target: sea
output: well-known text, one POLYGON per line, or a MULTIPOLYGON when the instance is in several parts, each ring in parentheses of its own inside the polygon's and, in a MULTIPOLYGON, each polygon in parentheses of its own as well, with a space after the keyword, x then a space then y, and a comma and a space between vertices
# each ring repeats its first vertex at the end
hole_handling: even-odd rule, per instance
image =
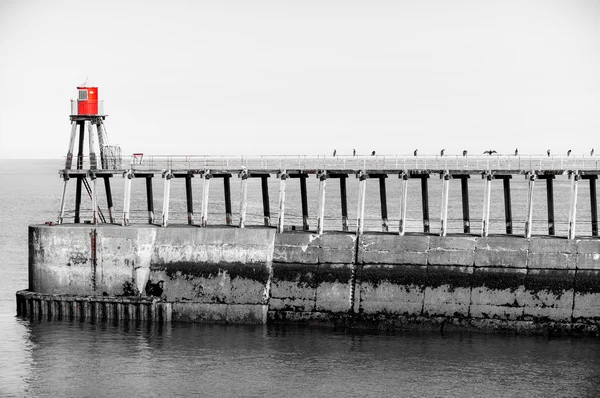
MULTIPOLYGON (((222 325, 175 323, 164 325, 124 322, 30 320, 16 316, 15 292, 28 287, 28 225, 57 220, 63 183, 58 173, 63 160, 0 160, 0 397, 161 397, 184 396, 228 397, 388 397, 445 396, 464 397, 549 396, 580 397, 600 395, 600 340, 596 338, 424 332, 383 332, 294 325, 222 325)), ((326 187, 325 229, 341 229, 339 182, 329 178, 326 187)), ((565 236, 569 204, 569 181, 559 176, 555 183, 555 209, 558 236, 565 236)), ((516 175, 512 182, 514 234, 523 234, 527 181, 516 175)), ((378 180, 367 180, 366 230, 382 230, 378 180)), ((286 226, 302 228, 298 179, 289 179, 286 188, 286 226)), ((222 181, 216 178, 209 181, 209 225, 225 223, 222 181)), ((408 231, 422 231, 420 181, 409 181, 408 231)), ((389 231, 398 231, 400 183, 396 175, 386 179, 389 231)), ((183 179, 172 183, 170 223, 187 223, 185 192, 183 179)), ((473 175, 469 183, 472 234, 481 227, 483 183, 473 175)), ((591 235, 588 182, 581 182, 578 197, 577 234, 591 235)), ((534 233, 547 234, 545 182, 537 182, 534 198, 534 233)), ((491 233, 505 232, 502 184, 495 181, 492 187, 491 233)), ((132 222, 147 222, 144 180, 135 178, 132 185, 132 222)), ((249 181, 248 225, 264 222, 259 179, 249 181)), ((462 207, 459 181, 450 185, 450 233, 462 233, 462 207)), ((441 181, 434 176, 429 180, 431 233, 439 232, 441 181)), ((350 229, 355 228, 358 183, 352 175, 348 180, 348 204, 350 229)), ((308 180, 310 227, 316 226, 318 180, 313 177, 308 180)), ((123 178, 119 174, 112 178, 116 221, 122 219, 123 178)), ((272 223, 276 220, 279 183, 275 177, 269 182, 272 223)), ((67 186, 66 222, 73 222, 74 183, 72 179, 67 186)), ((159 219, 162 209, 162 178, 154 178, 155 209, 159 219)), ((199 177, 193 180, 194 208, 199 210, 204 182, 199 177)), ((239 180, 233 175, 232 188, 234 220, 239 215, 239 180)), ((83 199, 82 221, 91 219, 90 199, 83 199)), ((100 195, 104 218, 108 218, 105 199, 100 195)), ((103 194, 104 186, 100 180, 96 186, 103 194)))

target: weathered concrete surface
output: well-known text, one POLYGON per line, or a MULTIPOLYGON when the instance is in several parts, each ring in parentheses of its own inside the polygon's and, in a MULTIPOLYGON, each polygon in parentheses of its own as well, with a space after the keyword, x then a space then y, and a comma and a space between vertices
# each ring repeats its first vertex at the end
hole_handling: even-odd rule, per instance
MULTIPOLYGON (((508 330, 535 333, 545 330, 560 333, 597 333, 600 322, 600 239, 572 240, 549 237, 492 236, 484 238, 467 235, 440 236, 372 233, 358 237, 349 233, 328 233, 321 235, 306 232, 276 233, 272 228, 200 228, 192 226, 155 227, 157 226, 74 225, 30 227, 30 291, 44 294, 72 294, 84 296, 143 296, 147 280, 165 282, 160 300, 172 303, 173 319, 204 322, 303 322, 342 325, 352 327, 491 330, 500 332, 508 330)), ((81 311, 86 312, 88 304, 82 304, 81 311)))

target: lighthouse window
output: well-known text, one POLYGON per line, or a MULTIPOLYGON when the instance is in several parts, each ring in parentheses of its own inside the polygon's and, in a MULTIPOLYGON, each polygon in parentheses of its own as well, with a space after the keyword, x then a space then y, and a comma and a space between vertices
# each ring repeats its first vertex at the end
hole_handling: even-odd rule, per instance
POLYGON ((87 100, 88 98, 88 94, 87 90, 79 90, 79 100, 87 100))

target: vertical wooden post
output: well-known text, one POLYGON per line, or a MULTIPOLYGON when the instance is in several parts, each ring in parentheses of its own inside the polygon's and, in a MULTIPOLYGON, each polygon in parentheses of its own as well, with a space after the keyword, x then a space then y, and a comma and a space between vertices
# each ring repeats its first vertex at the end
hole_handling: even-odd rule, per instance
POLYGON ((96 177, 95 173, 90 173, 90 177, 92 182, 91 187, 92 193, 91 191, 92 207, 92 224, 96 225, 97 223, 97 214, 98 210, 97 205, 97 190, 96 177))
POLYGON ((429 214, 428 189, 428 182, 429 174, 421 175, 421 186, 422 200, 423 222, 423 233, 430 233, 429 214))
POLYGON ((153 224, 155 220, 154 213, 153 192, 152 179, 153 175, 147 175, 145 178, 146 182, 147 204, 148 218, 148 222, 149 224, 153 224))
POLYGON ((536 173, 531 172, 527 174, 528 182, 527 207, 526 213, 525 234, 525 238, 530 238, 532 233, 532 227, 533 205, 533 195, 534 185, 536 177, 536 173))
POLYGON ((440 222, 441 220, 440 236, 447 236, 447 223, 448 207, 449 185, 450 176, 448 171, 444 171, 441 176, 442 178, 442 194, 441 207, 441 211, 440 222))
POLYGON ((129 225, 130 215, 129 217, 130 207, 131 186, 133 175, 130 168, 124 173, 123 177, 125 178, 124 187, 124 194, 123 199, 124 197, 123 216, 122 225, 125 226, 129 225))
POLYGON ((261 178, 262 197, 263 201, 263 205, 264 223, 265 226, 271 226, 270 217, 270 205, 269 201, 268 180, 269 175, 262 175, 261 178))
POLYGON ((90 165, 90 170, 96 170, 97 168, 97 160, 95 151, 95 147, 93 129, 93 124, 90 122, 85 122, 88 126, 89 149, 90 165))
POLYGON ((282 233, 284 229, 284 225, 285 203, 285 195, 286 183, 287 175, 286 170, 279 170, 278 177, 280 178, 279 201, 279 209, 277 229, 277 233, 282 233))
POLYGON ((303 230, 309 230, 308 213, 308 208, 307 193, 306 182, 307 174, 302 174, 298 177, 300 178, 301 196, 301 200, 303 220, 303 230))
POLYGON ((489 216, 490 212, 491 192, 491 186, 492 176, 488 171, 483 175, 484 181, 483 209, 482 220, 482 225, 481 236, 484 237, 488 236, 489 228, 489 216))
POLYGON ((380 200, 381 206, 382 228, 382 232, 388 232, 389 229, 388 225, 387 202, 386 188, 385 179, 388 177, 386 173, 378 176, 379 180, 380 200))
POLYGON ((366 197, 366 184, 367 174, 362 171, 359 171, 359 194, 357 214, 357 234, 362 236, 364 229, 364 216, 366 197))
POLYGON ((347 175, 340 175, 339 179, 340 181, 340 195, 341 201, 342 223, 342 231, 348 231, 348 217, 347 202, 347 198, 346 181, 347 175))
POLYGON ((401 172, 399 176, 402 180, 401 186, 400 203, 400 210, 399 231, 399 235, 404 236, 406 229, 406 220, 407 206, 408 184, 408 174, 405 172, 401 172))
POLYGON ((106 195, 107 197, 107 205, 109 213, 109 219, 111 224, 115 223, 114 216, 114 209, 112 196, 110 182, 110 177, 108 176, 103 176, 104 183, 106 195))
POLYGON ((78 147, 77 168, 78 169, 83 169, 83 154, 84 140, 84 136, 85 128, 84 121, 79 121, 78 123, 77 121, 79 128, 78 147))
POLYGON ((98 136, 98 140, 100 159, 101 169, 107 169, 106 155, 104 151, 103 128, 101 120, 96 123, 96 128, 98 136))
POLYGON ((247 209, 247 192, 248 174, 246 170, 243 170, 238 174, 241 179, 241 184, 240 207, 240 214, 239 227, 244 229, 247 209))
POLYGON ((78 175, 76 177, 76 195, 75 199, 76 201, 75 206, 75 210, 74 223, 80 223, 80 211, 81 207, 82 185, 82 176, 78 175))
POLYGON ((512 210, 511 197, 510 184, 511 174, 502 176, 503 183, 504 199, 505 216, 506 234, 513 234, 512 219, 512 210))
POLYGON ((203 180, 203 198, 202 202, 201 221, 201 227, 207 227, 208 209, 209 194, 210 182, 210 178, 213 176, 210 174, 210 170, 205 170, 203 174, 204 179, 203 180))
POLYGON ((596 180, 598 176, 596 175, 589 175, 589 181, 591 209, 591 218, 592 236, 598 236, 598 220, 597 201, 596 180))
POLYGON ((470 217, 469 198, 468 181, 469 175, 460 175, 461 185, 462 204, 463 222, 463 232, 468 234, 470 231, 470 217))
POLYGON ((571 182, 570 199, 569 224, 568 239, 575 239, 576 227, 576 213, 577 203, 578 183, 580 176, 576 170, 570 173, 571 182))
POLYGON ((226 225, 230 226, 231 224, 232 226, 232 205, 231 201, 230 182, 230 176, 228 175, 224 175, 223 177, 224 189, 225 204, 226 220, 226 225))
POLYGON ((553 190, 553 181, 555 177, 554 175, 545 175, 544 177, 546 181, 547 199, 548 226, 548 231, 549 235, 555 235, 554 207, 553 190))
POLYGON ((325 170, 323 170, 318 173, 317 177, 319 178, 319 200, 318 205, 317 226, 317 234, 323 234, 324 226, 325 196, 327 175, 325 170))
POLYGON ((61 202, 57 224, 62 224, 63 222, 66 197, 67 185, 69 179, 68 170, 65 170, 64 174, 63 175, 64 182, 63 187, 61 198, 61 202))
POLYGON ((188 225, 193 225, 194 223, 193 210, 193 199, 192 184, 191 180, 193 176, 192 174, 185 175, 186 193, 187 211, 188 221, 188 225))
POLYGON ((77 131, 77 123, 78 122, 74 121, 71 124, 71 132, 69 146, 65 164, 65 168, 66 170, 70 170, 72 166, 73 153, 75 138, 77 131))
POLYGON ((168 226, 169 209, 170 189, 170 184, 172 176, 171 170, 167 170, 163 175, 164 181, 164 191, 163 202, 162 221, 161 225, 164 227, 168 226))

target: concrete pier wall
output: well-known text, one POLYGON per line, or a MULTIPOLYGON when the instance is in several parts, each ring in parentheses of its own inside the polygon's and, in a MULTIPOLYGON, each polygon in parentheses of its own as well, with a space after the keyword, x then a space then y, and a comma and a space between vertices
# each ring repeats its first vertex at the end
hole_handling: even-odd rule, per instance
POLYGON ((403 236, 379 233, 361 235, 337 232, 318 235, 306 232, 275 233, 272 228, 200 228, 193 226, 173 226, 169 227, 93 225, 30 226, 30 294, 97 297, 144 297, 146 283, 164 281, 161 302, 170 303, 171 320, 240 323, 295 322, 391 329, 445 329, 571 333, 597 333, 600 322, 600 239, 569 240, 560 238, 503 236, 477 237, 467 235, 442 237, 420 234, 403 236))

